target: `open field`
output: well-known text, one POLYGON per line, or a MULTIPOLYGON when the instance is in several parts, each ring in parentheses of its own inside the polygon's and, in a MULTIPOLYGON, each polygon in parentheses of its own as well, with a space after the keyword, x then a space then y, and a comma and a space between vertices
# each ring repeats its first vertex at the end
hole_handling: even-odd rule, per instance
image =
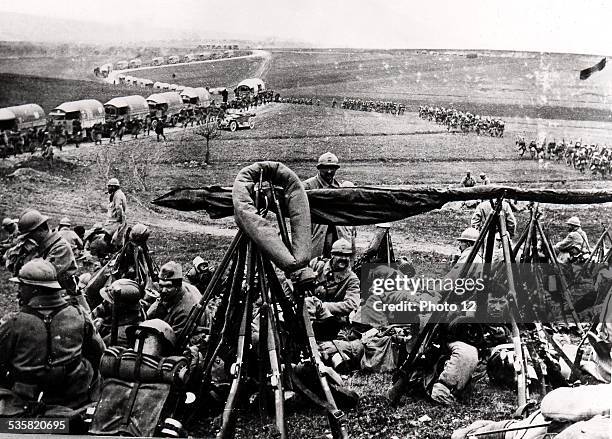
POLYGON ((60 79, 0 73, 0 107, 4 107, 29 103, 38 103, 47 113, 63 102, 84 99, 96 99, 103 103, 114 97, 136 94, 140 89, 118 86, 114 86, 92 81, 60 79))
MULTIPOLYGON (((494 183, 533 187, 590 188, 612 189, 612 181, 595 179, 560 164, 517 159, 513 139, 515 134, 595 139, 599 142, 610 142, 611 124, 605 122, 608 113, 596 98, 585 97, 587 84, 579 84, 557 96, 554 88, 563 88, 571 69, 563 66, 564 57, 543 65, 541 72, 550 72, 552 90, 546 104, 537 102, 540 90, 547 90, 544 79, 531 78, 535 90, 521 89, 521 81, 543 61, 533 58, 452 59, 456 63, 430 55, 388 52, 333 52, 327 53, 274 51, 266 78, 271 87, 290 95, 320 96, 328 101, 334 96, 366 96, 377 99, 401 99, 412 89, 411 102, 445 102, 447 90, 453 99, 480 108, 486 115, 497 109, 505 116, 517 116, 507 120, 507 135, 504 139, 447 133, 441 126, 419 119, 415 113, 395 116, 301 105, 271 104, 257 109, 256 129, 225 132, 211 143, 211 166, 200 165, 204 157, 204 141, 191 130, 175 130, 168 134, 168 142, 158 143, 152 137, 125 141, 109 149, 114 158, 111 174, 119 178, 128 196, 128 222, 142 222, 151 228, 150 246, 155 260, 160 264, 172 259, 186 265, 197 255, 218 261, 236 230, 233 219, 212 220, 200 212, 179 212, 150 205, 152 199, 178 186, 230 185, 240 168, 261 159, 285 161, 302 179, 314 175, 317 156, 328 150, 338 154, 342 165, 336 176, 360 185, 395 184, 445 186, 458 183, 468 167, 473 173, 486 172, 494 183), (139 189, 122 154, 141 147, 150 149, 152 160, 147 191, 139 189), (572 109, 571 96, 584 97, 586 108, 572 109), (541 115, 551 111, 556 120, 524 119, 525 115, 541 115), (476 80, 456 85, 448 79, 467 81, 467 73, 476 80), (580 118, 592 118, 600 122, 581 122, 580 118), (486 98, 486 87, 496 88, 486 98), (553 73, 558 66, 563 67, 559 76, 553 73), (198 161, 192 167, 184 166, 188 161, 198 161), (448 71, 447 83, 441 73, 448 71)), ((96 164, 96 154, 102 149, 89 144, 78 149, 66 148, 52 166, 37 157, 0 161, 0 216, 17 217, 25 207, 35 207, 52 217, 52 226, 65 214, 76 224, 90 225, 105 218, 107 196, 104 191, 106 178, 96 164), (8 177, 16 169, 27 167, 41 172, 18 177, 8 177)), ((478 418, 509 419, 515 400, 513 393, 489 387, 487 378, 477 382, 468 399, 449 410, 412 395, 396 410, 385 406, 383 396, 391 382, 391 376, 356 374, 347 381, 362 397, 359 408, 347 413, 351 438, 440 438, 478 418), (425 413, 434 420, 431 424, 409 425, 425 413)), ((392 236, 396 253, 413 257, 419 275, 427 270, 444 271, 449 256, 456 251, 456 237, 468 224, 473 211, 458 204, 393 223, 392 236)), ((29 101, 41 103, 46 110, 66 100, 95 97, 102 101, 113 96, 132 94, 138 89, 107 86, 85 81, 66 81, 0 74, 0 107, 29 101)), ((612 212, 611 205, 595 206, 545 206, 542 223, 554 242, 565 234, 565 218, 578 214, 590 239, 594 241, 612 212)), ((318 411, 289 410, 288 424, 293 437, 324 438, 326 422, 318 411)), ((238 431, 238 437, 271 437, 257 416, 244 415, 247 427, 238 431)), ((358 227, 358 251, 363 251, 373 235, 373 226, 358 227)), ((0 295, 0 312, 17 308, 10 295, 0 295)), ((234 82, 234 71, 213 72, 225 85, 234 82)), ((0 271, 0 288, 12 293, 5 270, 0 271)), ((201 74, 194 70, 175 82, 198 81, 201 74)), ((520 229, 528 219, 526 211, 517 214, 520 229)), ((573 68, 591 59, 570 58, 573 68)), ((213 427, 205 421, 200 434, 212 433, 213 427)), ((243 73, 262 66, 247 64, 243 73)), ((595 84, 594 89, 602 97, 606 93, 595 84)))

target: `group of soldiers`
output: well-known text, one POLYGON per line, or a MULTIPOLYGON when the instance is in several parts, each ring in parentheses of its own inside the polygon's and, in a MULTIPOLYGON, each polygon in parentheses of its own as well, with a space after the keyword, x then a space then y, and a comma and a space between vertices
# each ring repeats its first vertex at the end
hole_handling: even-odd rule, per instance
MULTIPOLYGON (((106 221, 86 231, 72 226, 70 218, 62 218, 56 231, 51 228, 49 218, 36 210, 27 210, 17 220, 5 219, 1 226, 7 237, 3 243, 5 266, 15 275, 12 279, 18 286, 19 311, 4 316, 0 322, 0 349, 5 354, 0 359, 0 408, 3 416, 26 416, 64 414, 90 403, 97 404, 93 425, 100 427, 104 422, 95 421, 113 401, 119 400, 120 411, 138 404, 129 394, 116 390, 116 378, 137 382, 146 378, 147 367, 161 369, 171 361, 180 367, 173 369, 188 388, 197 392, 200 362, 215 313, 213 301, 200 320, 186 349, 176 350, 177 340, 213 275, 214 264, 196 256, 187 272, 180 263, 169 261, 156 270, 148 252, 149 229, 141 224, 127 226, 127 201, 116 178, 107 183, 108 209, 106 221), (77 255, 88 253, 98 258, 103 268, 93 273, 84 272, 77 262, 77 255), (106 271, 117 275, 96 290, 92 288, 106 271), (129 372, 119 368, 118 359, 129 372)), ((389 370, 397 366, 393 347, 400 340, 406 351, 426 316, 426 311, 405 322, 397 313, 378 309, 374 302, 396 303, 426 299, 435 302, 439 295, 437 291, 390 291, 380 296, 364 290, 355 271, 356 227, 313 224, 311 268, 316 276, 314 294, 305 299, 323 360, 330 366, 343 371, 366 364, 374 370, 389 370), (351 327, 355 324, 372 328, 383 326, 385 334, 355 337, 351 327), (385 326, 400 322, 409 328, 401 336, 389 334, 385 326)), ((449 325, 414 377, 414 389, 439 404, 452 405, 462 399, 479 362, 488 359, 492 348, 510 342, 510 333, 502 323, 507 306, 502 297, 493 297, 488 304, 489 315, 500 318, 500 324, 484 328, 487 350, 461 330, 460 318, 449 325)), ((377 267, 376 277, 390 279, 399 275, 413 277, 418 275, 407 257, 397 264, 391 264, 392 251, 388 224, 378 224, 373 242, 361 262, 388 262, 377 267)), ((478 204, 467 227, 457 237, 458 256, 453 259, 445 278, 457 279, 494 205, 487 200, 478 204)), ((303 182, 305 189, 353 187, 352 182, 338 180, 339 159, 328 151, 318 158, 316 175, 303 182)), ((576 216, 566 221, 570 229, 566 238, 555 245, 555 250, 568 255, 566 263, 580 261, 590 250, 588 240, 576 216)), ((506 217, 510 238, 516 234, 516 220, 508 202, 504 202, 502 208, 506 217)), ((482 257, 479 253, 468 276, 474 280, 482 276, 482 257)), ((513 370, 514 366, 508 355, 500 367, 513 370)), ((283 287, 290 293, 292 280, 286 279, 283 287)))
POLYGON ((547 159, 557 161, 564 161, 567 166, 578 170, 582 173, 589 171, 594 175, 600 175, 603 179, 612 173, 612 165, 611 161, 612 151, 608 146, 596 144, 587 144, 579 140, 575 142, 572 140, 568 143, 563 139, 560 143, 555 139, 549 141, 545 138, 541 142, 533 138, 528 144, 523 136, 518 135, 515 140, 515 144, 520 157, 523 157, 528 151, 531 158, 536 160, 543 159, 547 159))
POLYGON ((320 99, 316 98, 294 97, 282 97, 279 102, 286 103, 304 105, 313 105, 320 106, 321 102, 320 99))
POLYGON ((439 124, 446 126, 448 131, 460 131, 464 133, 474 132, 478 135, 488 135, 494 137, 503 137, 505 126, 504 121, 490 116, 483 116, 462 111, 452 108, 425 106, 419 106, 419 117, 427 120, 434 121, 439 124))
MULTIPOLYGON (((406 108, 404 104, 390 101, 386 101, 364 100, 356 98, 344 98, 340 104, 340 108, 344 109, 360 111, 384 113, 396 115, 400 115, 404 114, 406 108)), ((336 108, 337 104, 335 97, 332 103, 332 108, 336 108)))

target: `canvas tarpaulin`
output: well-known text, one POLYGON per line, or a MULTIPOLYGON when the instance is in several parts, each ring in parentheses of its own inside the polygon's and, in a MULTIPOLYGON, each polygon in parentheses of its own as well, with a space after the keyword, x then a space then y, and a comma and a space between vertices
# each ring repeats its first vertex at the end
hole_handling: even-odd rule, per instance
MULTIPOLYGON (((448 202, 498 198, 503 195, 508 199, 558 204, 592 204, 612 202, 612 191, 593 190, 532 189, 501 186, 489 185, 471 188, 445 188, 359 187, 328 189, 318 189, 306 191, 309 199, 312 222, 319 224, 350 225, 363 225, 395 221, 440 208, 448 202)), ((228 217, 234 215, 231 188, 217 186, 209 186, 200 188, 182 188, 176 189, 154 200, 154 204, 179 210, 188 211, 204 210, 213 218, 228 217)))

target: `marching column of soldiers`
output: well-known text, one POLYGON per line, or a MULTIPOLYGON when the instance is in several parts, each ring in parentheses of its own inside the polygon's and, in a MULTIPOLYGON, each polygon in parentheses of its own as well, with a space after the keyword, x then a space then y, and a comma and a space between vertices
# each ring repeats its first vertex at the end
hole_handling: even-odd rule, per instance
POLYGON ((489 116, 483 116, 462 111, 452 108, 425 106, 419 106, 419 117, 430 121, 434 121, 438 124, 446 126, 448 131, 460 131, 464 133, 474 132, 478 135, 489 135, 493 137, 503 137, 505 126, 505 121, 489 116))
MULTIPOLYGON (((147 245, 150 230, 142 224, 127 227, 128 202, 116 178, 108 180, 108 214, 106 220, 79 236, 68 217, 61 218, 58 230, 51 229, 50 218, 33 209, 27 210, 16 220, 7 217, 2 223, 5 267, 13 273, 19 310, 4 316, 0 322, 0 416, 65 416, 88 404, 97 404, 91 431, 104 432, 101 416, 126 418, 161 412, 153 392, 141 399, 121 391, 119 382, 175 383, 177 379, 196 392, 201 356, 199 340, 207 339, 216 310, 207 308, 186 350, 175 351, 176 341, 211 278, 214 265, 197 256, 185 275, 182 265, 170 260, 154 271, 147 245), (78 255, 96 256, 102 268, 95 273, 79 273, 78 255), (99 284, 99 295, 90 295, 92 287, 107 269, 121 275, 111 282, 99 284), (136 398, 129 410, 143 403, 142 410, 126 412, 125 398, 136 398), (163 371, 172 370, 172 378, 167 378, 163 371)), ((397 368, 397 345, 406 352, 429 312, 421 312, 405 321, 401 313, 377 308, 376 301, 388 304, 426 300, 435 303, 441 298, 441 290, 408 291, 399 289, 378 294, 363 290, 353 266, 355 259, 355 230, 349 227, 312 224, 313 251, 310 266, 316 276, 314 292, 305 300, 324 362, 342 372, 353 369, 388 371, 397 368), (363 333, 354 336, 356 326, 363 333)), ((493 291, 487 305, 490 316, 501 318, 499 325, 483 325, 482 332, 487 350, 466 331, 462 314, 453 319, 412 378, 413 389, 437 404, 453 405, 463 400, 479 361, 489 362, 491 376, 500 377, 494 372, 515 370, 506 346, 511 336, 501 317, 508 312, 506 299, 493 291)), ((485 200, 478 205, 469 224, 457 237, 459 255, 453 259, 445 279, 457 279, 477 240, 485 219, 494 206, 485 200)), ((563 264, 581 263, 591 250, 578 217, 568 219, 569 235, 554 246, 563 264)), ((390 225, 380 224, 376 245, 386 245, 386 251, 368 251, 368 255, 387 255, 387 264, 378 267, 377 278, 392 279, 398 276, 419 276, 407 258, 391 261, 390 225)), ((305 189, 350 187, 352 183, 338 181, 339 159, 329 151, 318 158, 316 175, 304 181, 305 189)), ((516 221, 508 203, 502 205, 511 238, 515 235, 516 221)), ((478 254, 467 277, 475 280, 482 276, 482 255, 478 254)), ((599 378, 609 380, 610 370, 599 364, 599 378)), ((283 286, 289 294, 293 288, 290 279, 283 286)))
POLYGON ((571 167, 583 173, 590 171, 592 175, 598 175, 602 178, 606 178, 612 174, 612 150, 607 145, 591 144, 584 143, 581 139, 576 141, 572 140, 568 142, 564 139, 560 142, 555 138, 548 140, 545 137, 541 142, 534 138, 528 143, 523 135, 517 135, 515 141, 515 146, 520 158, 523 158, 527 152, 533 160, 543 160, 545 159, 557 162, 562 161, 569 167, 571 167))

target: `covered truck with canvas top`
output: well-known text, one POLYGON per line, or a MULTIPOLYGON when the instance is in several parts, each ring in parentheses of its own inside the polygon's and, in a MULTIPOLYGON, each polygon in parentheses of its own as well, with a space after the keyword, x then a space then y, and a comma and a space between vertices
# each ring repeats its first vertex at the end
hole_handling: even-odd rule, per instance
POLYGON ((179 114, 184 105, 181 95, 177 92, 172 91, 168 92, 158 93, 150 95, 147 99, 149 111, 154 123, 158 123, 155 121, 162 121, 167 125, 173 126, 177 123, 179 114))
POLYGON ((144 119, 149 113, 149 105, 146 99, 139 95, 127 96, 114 98, 105 103, 104 106, 107 123, 113 123, 120 119, 127 122, 134 118, 139 118, 144 119))
MULTIPOLYGON (((49 114, 50 123, 55 133, 60 134, 61 128, 65 128, 65 132, 69 135, 73 132, 73 126, 76 121, 80 122, 81 129, 88 138, 92 138, 92 128, 97 124, 105 124, 105 112, 103 104, 96 100, 90 99, 76 101, 66 102, 52 110, 49 114)), ((55 140, 61 146, 61 136, 55 140)))
POLYGON ((47 123, 44 110, 38 104, 25 104, 23 105, 8 107, 0 109, 0 131, 7 129, 14 131, 23 132, 31 128, 33 129, 44 128, 47 123))
POLYGON ((237 86, 234 91, 237 98, 249 97, 253 97, 266 90, 264 81, 259 78, 250 78, 242 81, 237 86))
POLYGON ((198 87, 194 88, 190 87, 186 87, 181 93, 181 97, 184 103, 206 108, 210 105, 210 93, 203 87, 198 87))

